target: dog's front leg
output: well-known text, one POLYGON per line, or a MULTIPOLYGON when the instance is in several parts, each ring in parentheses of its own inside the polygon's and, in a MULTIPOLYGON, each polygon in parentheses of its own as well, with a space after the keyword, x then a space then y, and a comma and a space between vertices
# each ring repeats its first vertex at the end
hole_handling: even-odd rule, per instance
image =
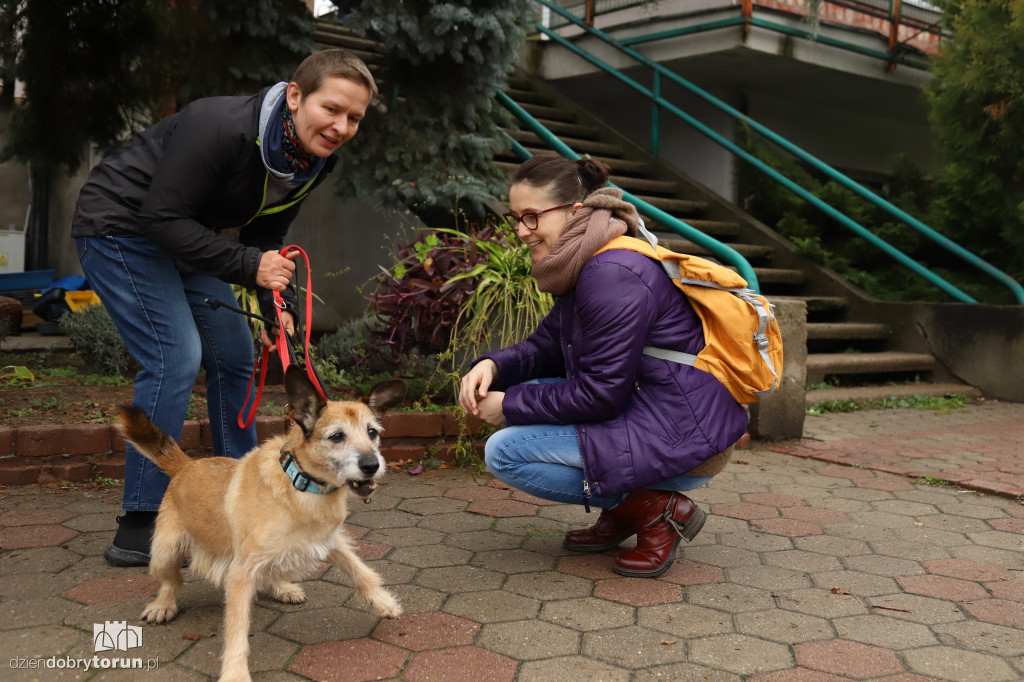
POLYGON ((372 609, 379 616, 395 618, 402 613, 401 607, 393 595, 382 586, 382 581, 379 575, 364 563, 356 554, 347 538, 340 532, 335 534, 335 545, 328 557, 329 561, 347 575, 351 584, 357 593, 372 609))
POLYGON ((236 558, 229 567, 225 585, 226 595, 225 622, 224 632, 225 642, 221 670, 220 682, 251 682, 248 667, 249 643, 249 628, 252 602, 254 598, 256 585, 253 568, 236 558))

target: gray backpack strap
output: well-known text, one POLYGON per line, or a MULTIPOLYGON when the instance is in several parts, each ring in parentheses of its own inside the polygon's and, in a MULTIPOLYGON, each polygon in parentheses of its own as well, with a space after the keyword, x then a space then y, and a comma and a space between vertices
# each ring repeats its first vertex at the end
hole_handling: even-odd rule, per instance
POLYGON ((643 354, 657 358, 685 365, 694 366, 697 356, 692 354, 649 346, 643 347, 643 354))

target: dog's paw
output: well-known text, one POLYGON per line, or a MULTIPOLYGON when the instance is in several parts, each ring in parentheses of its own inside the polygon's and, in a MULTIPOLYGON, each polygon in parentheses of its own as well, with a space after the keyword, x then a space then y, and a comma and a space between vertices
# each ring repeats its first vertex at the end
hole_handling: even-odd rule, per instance
POLYGON ((163 623, 171 620, 178 614, 178 607, 174 604, 161 604, 157 602, 153 602, 147 606, 140 616, 141 619, 149 623, 163 623))
POLYGON ((402 614, 402 609, 400 604, 391 593, 383 589, 381 589, 365 597, 367 603, 375 614, 382 617, 396 618, 402 614))
POLYGON ((293 604, 298 604, 306 601, 306 596, 304 590, 298 585, 294 583, 281 583, 271 588, 271 598, 279 602, 293 604))

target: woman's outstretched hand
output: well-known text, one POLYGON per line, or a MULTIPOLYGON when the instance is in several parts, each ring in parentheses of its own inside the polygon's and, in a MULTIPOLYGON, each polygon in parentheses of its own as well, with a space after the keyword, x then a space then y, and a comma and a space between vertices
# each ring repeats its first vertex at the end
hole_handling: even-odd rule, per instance
POLYGON ((462 378, 460 386, 459 405, 469 414, 476 416, 480 415, 478 400, 486 397, 490 386, 497 374, 497 367, 493 360, 485 359, 476 365, 462 378))

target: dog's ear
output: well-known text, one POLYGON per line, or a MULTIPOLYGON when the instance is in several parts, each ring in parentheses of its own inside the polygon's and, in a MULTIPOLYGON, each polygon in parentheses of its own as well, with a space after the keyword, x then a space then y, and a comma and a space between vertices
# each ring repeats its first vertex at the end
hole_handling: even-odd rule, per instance
POLYGON ((365 399, 366 402, 372 412, 379 416, 383 414, 386 410, 398 404, 405 398, 407 390, 406 383, 400 379, 384 380, 371 388, 365 399))
POLYGON ((306 438, 312 434, 315 424, 321 413, 326 406, 326 402, 320 395, 306 375, 305 371, 297 365, 292 364, 288 368, 285 375, 285 387, 289 402, 289 415, 301 428, 306 438))

